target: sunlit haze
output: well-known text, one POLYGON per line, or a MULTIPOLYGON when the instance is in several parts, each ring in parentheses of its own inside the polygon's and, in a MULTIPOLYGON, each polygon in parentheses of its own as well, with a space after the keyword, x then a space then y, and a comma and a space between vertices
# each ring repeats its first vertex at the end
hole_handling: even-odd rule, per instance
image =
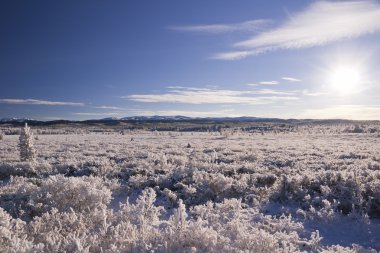
POLYGON ((334 89, 339 93, 343 95, 346 95, 357 92, 359 88, 358 86, 361 82, 360 75, 357 69, 356 69, 352 67, 342 66, 343 67, 338 67, 334 70, 333 71, 331 77, 331 84, 333 88, 334 89))

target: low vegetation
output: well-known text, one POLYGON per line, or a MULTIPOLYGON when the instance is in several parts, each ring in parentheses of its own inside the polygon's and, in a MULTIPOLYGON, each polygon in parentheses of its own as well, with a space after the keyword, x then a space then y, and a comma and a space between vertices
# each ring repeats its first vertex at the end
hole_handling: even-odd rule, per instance
POLYGON ((254 126, 241 128, 224 128, 201 132, 185 131, 123 130, 111 127, 99 132, 90 127, 79 130, 68 127, 53 129, 37 127, 32 129, 37 139, 28 131, 36 151, 27 160, 20 150, 21 137, 15 134, 20 129, 4 125, 0 131, 5 133, 0 145, 0 252, 369 252, 377 252, 380 248, 380 159, 379 124, 362 124, 358 125, 336 124, 286 125, 287 132, 281 124, 274 124, 267 130, 258 131, 254 126))

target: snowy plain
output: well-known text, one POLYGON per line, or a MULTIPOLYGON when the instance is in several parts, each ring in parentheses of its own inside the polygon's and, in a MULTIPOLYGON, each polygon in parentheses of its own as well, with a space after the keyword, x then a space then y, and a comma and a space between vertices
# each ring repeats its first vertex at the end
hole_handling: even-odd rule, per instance
POLYGON ((5 134, 0 143, 0 252, 379 252, 380 245, 380 126, 371 124, 359 126, 339 125, 306 125, 293 128, 289 131, 274 131, 257 132, 238 129, 227 129, 211 132, 191 132, 128 130, 123 131, 83 129, 79 131, 67 128, 50 131, 32 127, 37 158, 34 163, 20 162, 18 146, 18 135, 11 131, 18 129, 2 127, 5 134))

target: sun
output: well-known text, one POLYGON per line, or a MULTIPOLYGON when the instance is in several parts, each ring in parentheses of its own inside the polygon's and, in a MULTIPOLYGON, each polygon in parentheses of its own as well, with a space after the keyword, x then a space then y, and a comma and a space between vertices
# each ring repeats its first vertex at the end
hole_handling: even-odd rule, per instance
POLYGON ((361 88, 359 86, 361 78, 359 69, 353 66, 340 66, 336 68, 331 72, 330 81, 331 88, 336 92, 341 95, 347 95, 355 93, 361 88))

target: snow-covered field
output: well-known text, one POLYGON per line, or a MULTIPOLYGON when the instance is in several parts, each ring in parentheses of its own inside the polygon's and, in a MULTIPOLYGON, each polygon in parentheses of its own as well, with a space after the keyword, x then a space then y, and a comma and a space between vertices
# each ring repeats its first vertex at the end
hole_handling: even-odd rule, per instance
POLYGON ((380 250, 380 136, 378 131, 344 131, 337 126, 306 126, 293 132, 279 133, 275 131, 256 133, 237 131, 221 132, 179 132, 135 131, 85 132, 74 134, 37 134, 37 128, 32 128, 35 133, 34 145, 38 155, 35 163, 19 162, 18 135, 4 135, 0 147, 0 252, 271 252, 376 252, 380 250))

